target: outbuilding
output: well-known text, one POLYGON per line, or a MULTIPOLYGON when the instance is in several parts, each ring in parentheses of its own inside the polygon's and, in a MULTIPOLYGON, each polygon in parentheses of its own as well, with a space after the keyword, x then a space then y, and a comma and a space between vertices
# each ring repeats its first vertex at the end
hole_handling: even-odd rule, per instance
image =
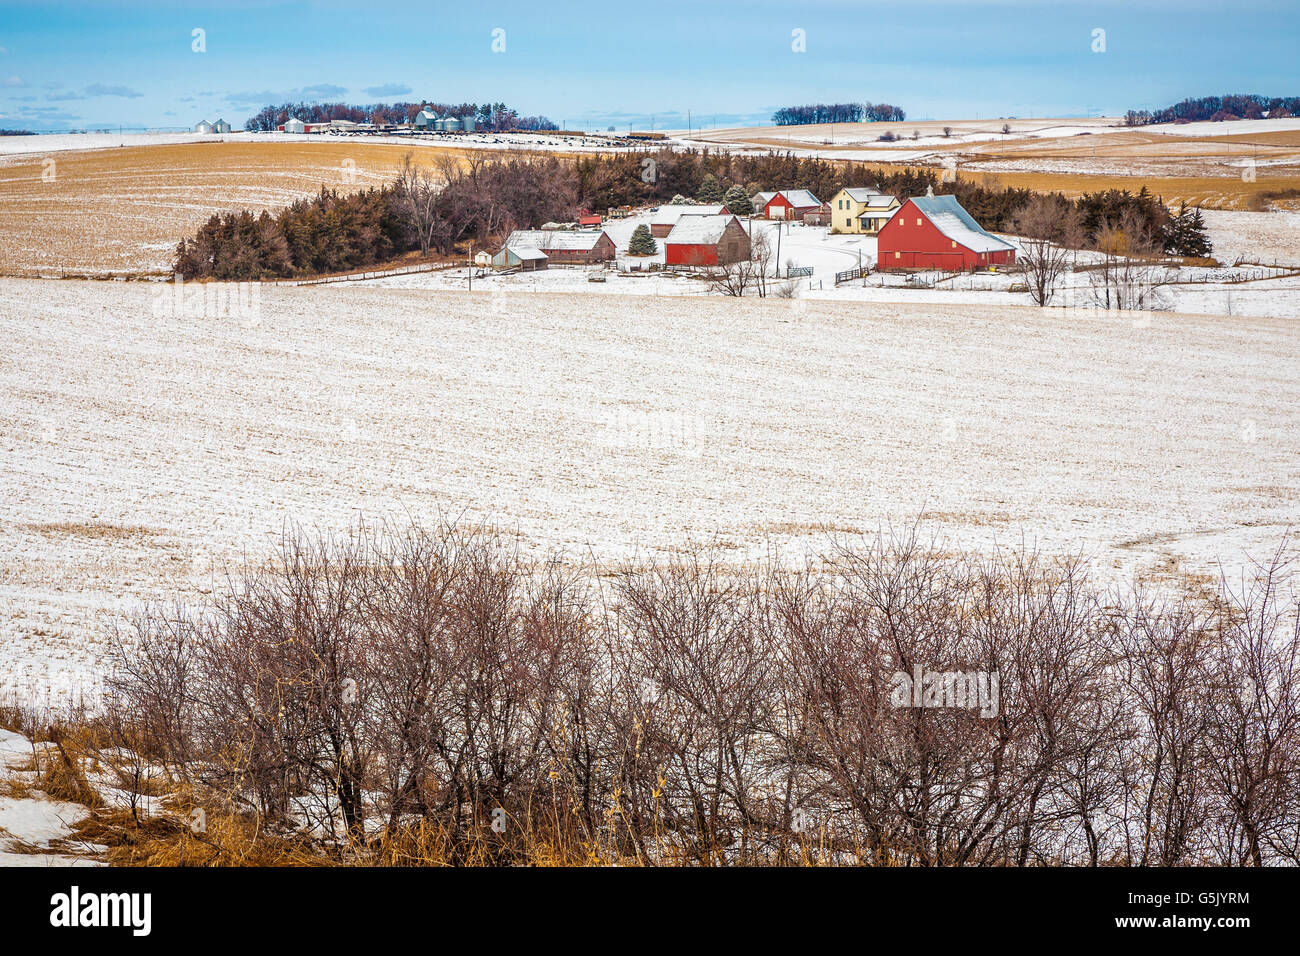
POLYGON ((423 108, 414 118, 414 125, 416 129, 425 130, 433 130, 438 119, 437 115, 432 111, 427 108, 423 108))
POLYGON ((713 215, 683 215, 664 240, 665 264, 669 266, 710 267, 723 266, 748 259, 751 254, 750 238, 736 216, 728 213, 713 215))
POLYGON ((604 230, 517 230, 509 235, 504 246, 517 249, 531 248, 547 253, 548 264, 591 265, 613 260, 617 253, 617 246, 604 230))
POLYGON ((281 127, 280 125, 280 131, 287 133, 295 133, 300 134, 306 132, 306 125, 301 119, 294 117, 289 117, 281 127))
POLYGON ((546 269, 550 258, 546 253, 536 248, 527 246, 513 246, 507 245, 491 258, 491 267, 496 270, 517 269, 521 271, 535 271, 546 269))
POLYGON ((193 129, 195 133, 205 134, 209 134, 213 132, 213 125, 207 121, 203 120, 196 124, 193 129))
POLYGON ((654 238, 666 238, 683 215, 719 215, 730 214, 730 210, 723 204, 666 204, 659 207, 652 217, 649 229, 654 238))
POLYGON ((229 134, 231 131, 231 125, 223 119, 218 119, 212 126, 212 132, 218 134, 229 134))
POLYGON ((803 189, 756 193, 752 200, 756 216, 769 219, 801 221, 809 214, 818 215, 822 209, 822 203, 809 190, 803 189))
POLYGON ((984 230, 953 196, 927 196, 908 199, 879 231, 877 268, 881 270, 932 269, 955 272, 975 270, 1014 262, 1016 247, 984 230))

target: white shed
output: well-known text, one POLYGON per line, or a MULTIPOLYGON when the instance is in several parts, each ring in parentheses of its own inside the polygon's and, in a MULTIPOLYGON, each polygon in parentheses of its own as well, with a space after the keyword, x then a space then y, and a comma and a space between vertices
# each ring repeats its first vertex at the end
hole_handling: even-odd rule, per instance
POLYGON ((227 134, 231 132, 231 125, 223 119, 218 119, 212 126, 211 132, 219 134, 227 134))
POLYGON ((204 120, 194 125, 194 133, 209 134, 213 132, 213 125, 207 121, 204 120))
POLYGON ((285 133, 305 133, 305 123, 301 120, 295 117, 289 117, 282 126, 285 133))

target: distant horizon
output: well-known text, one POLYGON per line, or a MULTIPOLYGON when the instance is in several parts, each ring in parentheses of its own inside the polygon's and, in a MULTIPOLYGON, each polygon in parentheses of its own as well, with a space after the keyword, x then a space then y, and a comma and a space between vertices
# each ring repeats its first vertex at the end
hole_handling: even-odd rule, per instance
MULTIPOLYGON (((1021 116, 999 115, 977 116, 909 116, 904 120, 889 123, 868 121, 777 126, 769 120, 761 121, 718 123, 693 121, 689 131, 768 128, 796 130, 809 125, 832 126, 903 125, 910 123, 1006 121, 1125 119, 1122 114, 1062 115, 1048 116, 1021 116)), ((24 132, 34 135, 60 135, 117 133, 179 133, 192 132, 194 124, 171 126, 151 126, 116 124, 99 125, 71 128, 41 129, 24 128, 24 132)), ((606 124, 595 128, 590 124, 579 126, 565 126, 556 121, 561 130, 590 132, 596 134, 607 132, 606 124)), ((679 126, 656 123, 652 127, 655 132, 687 132, 685 123, 679 126)), ((214 122, 226 118, 215 114, 210 116, 200 116, 195 122, 205 121, 214 122)), ((636 132, 652 131, 651 124, 639 125, 633 123, 630 128, 636 132)), ((232 123, 231 134, 245 132, 242 122, 238 124, 232 123)), ((625 123, 620 127, 616 126, 614 133, 627 132, 629 124, 625 123)), ((316 105, 339 101, 319 101, 316 105)), ((673 114, 651 114, 657 117, 673 114)), ((372 104, 354 104, 360 106, 372 104)))
POLYGON ((357 5, 336 0, 293 0, 266 6, 243 0, 218 4, 148 0, 130 4, 56 0, 0 4, 0 127, 55 133, 77 130, 186 130, 202 119, 226 118, 236 130, 261 107, 286 102, 502 101, 523 115, 541 115, 570 130, 685 129, 689 110, 692 129, 767 126, 777 108, 819 102, 888 102, 907 110, 908 120, 1030 118, 1096 118, 1167 106, 1186 97, 1240 93, 1297 96, 1294 60, 1300 41, 1300 4, 1263 0, 1225 15, 1222 4, 1204 0, 1094 0, 1087 5, 1049 0, 918 0, 903 8, 882 8, 847 0, 819 0, 793 7, 767 0, 707 5, 663 0, 650 15, 616 21, 593 18, 585 5, 561 2, 542 10, 511 0, 473 11, 446 3, 357 5))

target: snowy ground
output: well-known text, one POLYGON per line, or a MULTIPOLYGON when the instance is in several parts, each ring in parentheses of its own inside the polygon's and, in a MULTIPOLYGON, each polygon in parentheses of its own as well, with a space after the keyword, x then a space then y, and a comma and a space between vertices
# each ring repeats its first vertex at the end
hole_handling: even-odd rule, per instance
POLYGON ((1252 120, 1240 120, 1224 122, 1201 121, 1183 124, 1172 123, 1144 126, 1138 128, 1148 132, 1176 136, 1198 137, 1209 136, 1250 135, 1265 133, 1300 130, 1300 117, 1252 120))
POLYGON ((41 154, 77 150, 114 148, 126 146, 171 145, 198 142, 293 142, 377 144, 515 150, 537 150, 567 152, 616 152, 622 150, 645 150, 648 146, 673 145, 677 141, 661 141, 634 143, 599 135, 583 136, 565 136, 541 133, 503 133, 483 132, 437 135, 382 135, 363 133, 291 134, 234 132, 229 135, 190 133, 74 133, 0 137, 0 155, 41 154))
MULTIPOLYGON (((51 842, 71 837, 73 825, 85 817, 88 812, 84 806, 54 799, 38 792, 21 797, 0 794, 0 867, 61 866, 94 865, 92 860, 60 853, 50 853, 51 842)), ((35 775, 19 768, 30 765, 33 749, 30 741, 18 734, 0 728, 0 788, 12 780, 29 780, 35 775)))
POLYGON ((0 280, 0 624, 0 693, 54 706, 95 685, 113 626, 149 600, 197 600, 244 554, 263 556, 287 521, 336 530, 360 518, 460 516, 504 522, 537 547, 614 560, 715 536, 734 561, 749 561, 774 544, 793 556, 823 546, 826 528, 852 533, 917 519, 953 547, 1013 546, 1023 538, 1053 552, 1085 552, 1107 578, 1212 574, 1220 559, 1230 571, 1278 546, 1300 492, 1300 349, 1295 321, 1084 315, 1008 307, 702 297, 659 298, 337 286, 262 289, 254 307, 242 314, 173 314, 145 283, 0 280))
POLYGON ((1202 214, 1214 246, 1214 256, 1223 263, 1230 264, 1240 261, 1268 264, 1277 263, 1300 266, 1300 210, 1276 210, 1268 212, 1248 212, 1204 210, 1202 214))

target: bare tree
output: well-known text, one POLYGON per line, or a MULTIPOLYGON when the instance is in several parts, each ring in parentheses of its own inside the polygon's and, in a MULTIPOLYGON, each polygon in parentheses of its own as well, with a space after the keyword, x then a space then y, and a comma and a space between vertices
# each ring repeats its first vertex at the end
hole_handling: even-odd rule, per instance
POLYGON ((733 297, 743 297, 746 291, 763 288, 761 274, 756 264, 750 260, 743 260, 713 269, 707 273, 710 291, 733 297))
POLYGON ((439 190, 427 170, 415 167, 411 153, 406 153, 395 184, 400 206, 406 214, 416 233, 422 254, 428 255, 438 225, 437 204, 439 190))
POLYGON ((1014 226, 1021 239, 1020 262, 1024 267, 1029 294, 1034 302, 1042 308, 1050 303, 1061 279, 1068 271, 1070 252, 1052 240, 1060 227, 1060 205, 1053 197, 1036 196, 1016 216, 1014 226))

